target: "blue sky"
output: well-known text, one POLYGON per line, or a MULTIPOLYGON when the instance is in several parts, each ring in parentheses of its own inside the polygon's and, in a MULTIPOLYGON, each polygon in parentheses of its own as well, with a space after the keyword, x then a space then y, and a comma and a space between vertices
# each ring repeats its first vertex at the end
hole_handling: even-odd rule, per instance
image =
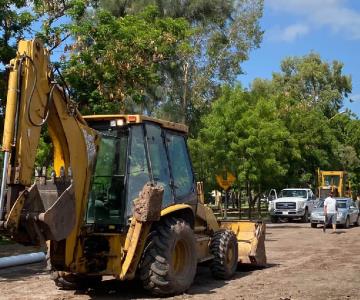
POLYGON ((246 88, 257 77, 270 79, 273 72, 279 71, 280 62, 285 56, 301 56, 313 51, 319 53, 323 59, 329 62, 338 60, 344 63, 344 74, 352 76, 353 91, 350 97, 354 102, 345 101, 344 108, 349 108, 360 117, 360 1, 356 0, 265 0, 264 14, 260 24, 265 32, 261 47, 251 52, 249 60, 242 65, 245 74, 238 78, 246 88))

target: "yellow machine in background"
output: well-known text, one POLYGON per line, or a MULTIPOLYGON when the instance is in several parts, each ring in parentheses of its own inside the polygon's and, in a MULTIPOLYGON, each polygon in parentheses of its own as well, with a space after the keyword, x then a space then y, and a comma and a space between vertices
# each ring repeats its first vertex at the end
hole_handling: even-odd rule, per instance
POLYGON ((0 231, 16 241, 25 244, 48 245, 48 255, 53 281, 61 288, 76 288, 101 281, 103 275, 111 275, 120 280, 128 280, 138 276, 143 283, 144 288, 157 295, 170 295, 184 292, 192 284, 198 263, 208 261, 214 277, 224 279, 230 278, 236 270, 238 263, 266 264, 264 240, 266 227, 263 223, 218 221, 210 208, 205 206, 202 185, 196 184, 186 142, 188 128, 183 125, 139 115, 103 115, 82 117, 62 87, 55 82, 49 65, 49 54, 39 41, 20 41, 17 57, 11 61, 8 94, 3 138, 4 164, 0 203, 0 231), (41 129, 45 123, 52 141, 54 152, 53 174, 49 177, 44 171, 33 180, 34 165, 41 129))
POLYGON ((323 199, 327 197, 330 191, 333 192, 335 197, 352 197, 351 187, 347 172, 343 171, 328 171, 318 170, 318 188, 319 198, 323 198, 323 199))

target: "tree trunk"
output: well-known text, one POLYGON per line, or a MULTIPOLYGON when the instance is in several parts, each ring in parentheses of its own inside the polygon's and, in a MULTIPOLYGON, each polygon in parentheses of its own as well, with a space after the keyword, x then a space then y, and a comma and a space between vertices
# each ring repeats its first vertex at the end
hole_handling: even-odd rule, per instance
POLYGON ((257 202, 257 206, 258 218, 261 219, 261 200, 260 202, 261 198, 261 187, 260 183, 258 189, 257 202))
POLYGON ((183 65, 183 70, 184 74, 183 79, 183 88, 182 107, 182 115, 181 119, 182 123, 186 124, 186 116, 188 101, 188 78, 189 74, 188 73, 189 67, 189 63, 187 62, 186 61, 183 65))
POLYGON ((248 205, 248 219, 251 220, 252 210, 252 199, 251 186, 249 181, 247 181, 247 189, 248 205))
POLYGON ((238 218, 241 219, 242 202, 242 192, 241 187, 239 187, 238 194, 238 218))

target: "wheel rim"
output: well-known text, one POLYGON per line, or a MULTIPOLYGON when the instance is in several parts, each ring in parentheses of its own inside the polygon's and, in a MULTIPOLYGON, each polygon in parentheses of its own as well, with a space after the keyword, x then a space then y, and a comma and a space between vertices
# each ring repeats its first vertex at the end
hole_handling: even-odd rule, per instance
POLYGON ((180 240, 176 242, 173 253, 172 254, 172 265, 174 273, 177 275, 181 274, 184 270, 186 268, 187 262, 188 253, 187 248, 185 241, 181 240, 180 240))

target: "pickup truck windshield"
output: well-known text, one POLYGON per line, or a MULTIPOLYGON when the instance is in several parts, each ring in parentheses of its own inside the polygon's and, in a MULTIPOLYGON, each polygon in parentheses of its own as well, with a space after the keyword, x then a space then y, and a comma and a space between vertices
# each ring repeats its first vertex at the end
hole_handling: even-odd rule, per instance
POLYGON ((282 190, 280 193, 280 198, 285 197, 301 197, 306 199, 307 198, 307 194, 306 190, 282 190))

